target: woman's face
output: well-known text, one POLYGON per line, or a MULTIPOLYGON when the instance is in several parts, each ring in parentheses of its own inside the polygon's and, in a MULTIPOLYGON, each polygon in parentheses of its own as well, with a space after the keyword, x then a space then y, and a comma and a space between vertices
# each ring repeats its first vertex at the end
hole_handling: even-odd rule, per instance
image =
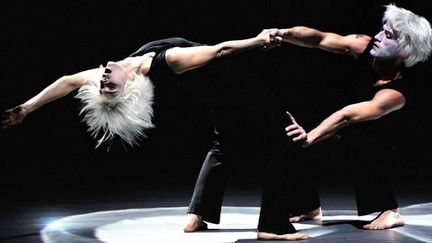
POLYGON ((128 76, 127 72, 122 66, 115 62, 108 62, 105 69, 100 82, 100 94, 107 96, 109 98, 113 98, 123 93, 128 76))
POLYGON ((371 55, 376 58, 385 59, 389 59, 396 58, 400 57, 400 52, 398 48, 398 46, 397 37, 395 32, 391 27, 390 25, 386 24, 384 24, 382 29, 374 38, 374 43, 373 47, 370 52, 371 55))

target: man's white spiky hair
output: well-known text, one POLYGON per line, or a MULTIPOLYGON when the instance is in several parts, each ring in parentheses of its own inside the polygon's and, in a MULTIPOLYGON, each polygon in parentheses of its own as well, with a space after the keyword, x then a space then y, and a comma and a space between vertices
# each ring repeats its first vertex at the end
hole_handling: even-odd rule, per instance
POLYGON ((426 61, 430 56, 432 48, 432 29, 430 23, 423 17, 415 14, 408 10, 398 7, 393 4, 389 4, 385 6, 386 10, 383 17, 383 23, 389 23, 392 28, 399 34, 398 38, 398 42, 400 46, 401 53, 405 56, 404 62, 406 67, 410 67, 417 63, 426 61))
POLYGON ((106 141, 111 142, 113 138, 117 135, 124 141, 131 146, 137 145, 139 138, 146 137, 145 130, 154 127, 152 122, 153 112, 152 103, 153 105, 154 87, 149 77, 142 74, 135 74, 133 81, 128 81, 129 85, 125 89, 123 93, 117 97, 110 99, 101 95, 99 91, 100 87, 100 82, 92 81, 80 88, 75 98, 80 99, 83 105, 79 114, 84 114, 83 120, 87 125, 89 131, 94 139, 97 139, 97 143, 96 148, 106 141))

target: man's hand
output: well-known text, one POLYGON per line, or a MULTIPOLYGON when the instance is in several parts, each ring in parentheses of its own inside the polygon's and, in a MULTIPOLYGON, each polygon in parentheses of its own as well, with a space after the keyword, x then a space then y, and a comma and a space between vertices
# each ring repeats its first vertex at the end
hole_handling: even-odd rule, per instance
POLYGON ((287 110, 286 114, 287 113, 289 117, 293 124, 290 125, 285 128, 286 133, 287 131, 287 136, 289 136, 295 142, 299 141, 303 141, 303 147, 305 147, 309 146, 307 139, 307 134, 303 127, 298 124, 293 116, 287 110))

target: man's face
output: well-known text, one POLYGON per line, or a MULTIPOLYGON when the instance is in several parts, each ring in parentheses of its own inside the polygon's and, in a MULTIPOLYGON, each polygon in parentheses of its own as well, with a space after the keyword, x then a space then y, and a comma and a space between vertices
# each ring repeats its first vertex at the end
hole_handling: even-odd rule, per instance
POLYGON ((122 93, 125 87, 125 85, 128 76, 126 71, 122 66, 115 62, 108 62, 100 82, 100 93, 107 96, 108 97, 115 97, 122 93))
POLYGON ((389 59, 396 58, 400 57, 400 52, 398 48, 397 35, 397 34, 388 24, 384 24, 382 29, 374 38, 374 43, 373 47, 370 52, 371 55, 376 58, 381 59, 389 59))

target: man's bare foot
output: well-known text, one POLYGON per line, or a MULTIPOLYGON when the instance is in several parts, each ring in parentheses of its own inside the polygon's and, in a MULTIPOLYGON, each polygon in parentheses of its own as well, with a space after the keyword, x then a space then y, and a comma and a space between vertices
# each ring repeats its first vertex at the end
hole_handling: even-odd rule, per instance
POLYGON ((397 209, 388 210, 383 212, 376 217, 372 222, 368 224, 363 226, 364 229, 371 230, 383 230, 400 226, 404 226, 404 220, 400 214, 399 209, 400 208, 395 208, 397 209))
POLYGON ((300 233, 296 233, 279 235, 272 233, 262 232, 258 232, 257 240, 284 240, 291 241, 300 240, 304 240, 309 239, 309 236, 305 234, 300 233))
POLYGON ((207 224, 203 222, 202 218, 200 215, 194 214, 187 214, 186 225, 183 230, 185 233, 194 232, 200 230, 206 230, 207 228, 207 224))
POLYGON ((291 223, 299 222, 305 220, 321 220, 322 216, 322 212, 321 207, 318 208, 304 214, 297 216, 291 217, 290 220, 291 223))

